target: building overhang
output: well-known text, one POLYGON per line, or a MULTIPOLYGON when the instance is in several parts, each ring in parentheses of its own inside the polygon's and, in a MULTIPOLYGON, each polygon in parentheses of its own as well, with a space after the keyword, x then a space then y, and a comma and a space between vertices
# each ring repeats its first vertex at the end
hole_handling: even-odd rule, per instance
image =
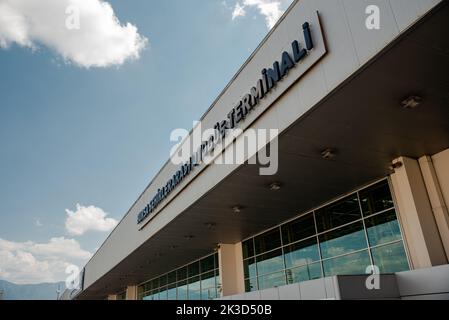
MULTIPOLYGON (((400 156, 415 158, 439 152, 449 147, 449 83, 447 77, 449 66, 449 5, 443 3, 398 38, 342 83, 280 135, 279 140, 279 171, 273 176, 261 176, 257 165, 244 164, 239 167, 118 264, 78 295, 77 299, 103 299, 110 293, 118 292, 128 285, 140 283, 212 252, 219 243, 236 243, 247 237, 278 224, 365 184, 387 176, 392 172, 391 161, 400 156), (412 96, 417 96, 423 99, 416 108, 404 108, 401 102, 412 96), (327 149, 333 150, 335 157, 326 160, 322 153, 327 149), (280 190, 271 190, 270 185, 274 182, 280 182, 280 190), (242 207, 239 213, 232 211, 235 206, 242 207)), ((276 104, 284 104, 282 96, 276 104)))

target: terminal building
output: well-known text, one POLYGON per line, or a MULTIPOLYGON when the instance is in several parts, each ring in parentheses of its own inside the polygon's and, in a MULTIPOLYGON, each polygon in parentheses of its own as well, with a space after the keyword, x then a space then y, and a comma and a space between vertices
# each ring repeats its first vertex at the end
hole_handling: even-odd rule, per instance
MULTIPOLYGON (((202 130, 213 129, 219 133, 201 145, 198 153, 180 166, 168 160, 83 269, 81 289, 67 296, 74 299, 148 300, 267 299, 349 299, 394 298, 401 299, 434 298, 449 299, 449 79, 449 6, 446 0, 300 0, 293 3, 209 108, 200 121, 202 130), (262 129, 277 129, 277 135, 240 163, 221 164, 201 161, 212 144, 225 139, 226 129, 238 128, 244 132, 262 129), (257 155, 267 151, 277 163, 273 174, 260 174, 263 165, 257 155), (380 290, 365 285, 372 270, 380 274, 380 290)), ((238 141, 238 137, 219 150, 226 155, 238 141)))

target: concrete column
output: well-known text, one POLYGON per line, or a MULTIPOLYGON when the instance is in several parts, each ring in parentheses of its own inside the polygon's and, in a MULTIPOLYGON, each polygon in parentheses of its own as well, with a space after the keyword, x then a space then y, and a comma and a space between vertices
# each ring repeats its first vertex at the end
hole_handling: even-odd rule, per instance
POLYGON ((446 256, 446 263, 449 256, 449 214, 436 173, 432 160, 429 156, 425 156, 419 159, 419 163, 429 198, 432 208, 433 213, 443 246, 445 250, 446 256))
POLYGON ((240 242, 236 244, 221 244, 218 251, 219 259, 219 269, 222 287, 221 297, 237 294, 244 293, 245 291, 244 282, 243 263, 242 246, 240 242))
POLYGON ((398 208, 398 216, 402 225, 405 240, 408 250, 412 269, 419 269, 447 263, 445 253, 432 210, 431 206, 418 161, 406 157, 402 157, 393 161, 395 165, 395 172, 391 176, 392 185, 398 208))
POLYGON ((137 300, 137 286, 127 286, 126 291, 126 300, 137 300))
POLYGON ((107 300, 117 300, 117 295, 108 295, 107 300))

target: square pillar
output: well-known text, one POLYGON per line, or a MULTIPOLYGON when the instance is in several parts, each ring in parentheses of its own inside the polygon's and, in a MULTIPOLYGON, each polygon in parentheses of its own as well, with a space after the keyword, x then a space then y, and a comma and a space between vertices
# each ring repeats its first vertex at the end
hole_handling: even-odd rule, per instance
POLYGON ((448 209, 443 196, 440 184, 438 180, 436 172, 433 163, 432 158, 428 156, 424 156, 419 159, 419 163, 423 177, 436 223, 443 245, 446 254, 446 258, 449 257, 449 216, 448 209))
POLYGON ((236 244, 220 244, 218 252, 219 258, 219 269, 221 281, 222 289, 221 295, 222 297, 236 294, 245 293, 243 266, 243 259, 242 246, 240 242, 236 244))
POLYGON ((137 300, 137 286, 127 286, 126 291, 126 300, 137 300))
POLYGON ((392 185, 398 208, 398 216, 401 222, 404 236, 408 251, 412 269, 419 269, 439 265, 446 264, 447 261, 444 249, 437 226, 419 164, 417 160, 405 157, 401 157, 393 161, 395 171, 391 176, 392 185))

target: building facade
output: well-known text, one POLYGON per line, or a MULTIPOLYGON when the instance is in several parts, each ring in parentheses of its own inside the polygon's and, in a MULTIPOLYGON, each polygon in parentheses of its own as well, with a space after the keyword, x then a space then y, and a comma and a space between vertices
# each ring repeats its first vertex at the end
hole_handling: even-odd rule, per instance
POLYGON ((168 161, 144 191, 84 268, 82 286, 75 299, 151 300, 200 299, 266 299, 449 298, 449 233, 449 86, 447 79, 449 64, 449 8, 446 0, 301 0, 294 2, 217 98, 179 150, 201 133, 200 143, 180 162, 168 161), (239 146, 252 137, 259 137, 261 131, 269 137, 254 148, 246 146, 242 161, 214 161, 221 157, 236 159, 239 146), (363 283, 372 271, 381 274, 382 290, 369 291, 363 283), (239 134, 228 139, 232 129, 239 129, 239 134))

